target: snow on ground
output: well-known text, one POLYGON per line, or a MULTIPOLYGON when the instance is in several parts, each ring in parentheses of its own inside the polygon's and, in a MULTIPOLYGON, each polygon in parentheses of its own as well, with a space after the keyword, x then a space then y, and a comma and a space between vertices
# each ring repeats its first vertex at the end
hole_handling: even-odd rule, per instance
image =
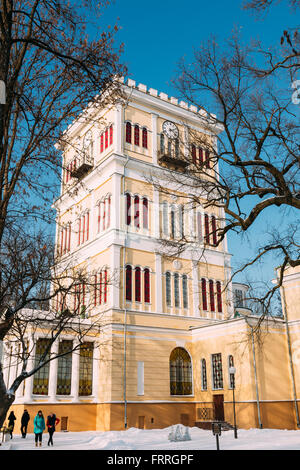
MULTIPOLYGON (((179 450, 183 451, 192 450, 216 450, 216 440, 211 431, 202 430, 196 427, 189 428, 191 440, 182 442, 169 442, 168 437, 172 427, 163 429, 147 430, 132 428, 125 431, 118 431, 102 432, 98 431, 76 432, 55 432, 54 437, 54 447, 47 447, 48 434, 44 432, 42 447, 36 449, 34 441, 34 434, 29 434, 24 440, 20 435, 14 434, 13 439, 1 445, 0 450, 112 450, 143 450, 154 451, 179 450)), ((233 431, 224 431, 219 439, 220 450, 300 450, 300 430, 252 429, 248 430, 238 429, 238 439, 234 438, 233 431)))

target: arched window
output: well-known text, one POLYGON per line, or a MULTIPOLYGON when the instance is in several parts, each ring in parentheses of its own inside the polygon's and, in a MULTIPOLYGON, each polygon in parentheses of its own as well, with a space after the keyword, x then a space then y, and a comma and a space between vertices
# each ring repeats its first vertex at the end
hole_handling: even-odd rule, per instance
POLYGON ((213 245, 217 246, 217 232, 216 221, 216 217, 214 216, 213 215, 211 219, 212 229, 213 245))
POLYGON ((130 225, 131 223, 131 196, 128 192, 126 195, 126 212, 125 217, 126 221, 126 225, 130 225))
POLYGON ((211 279, 209 282, 209 287, 210 303, 210 309, 213 313, 215 311, 215 307, 214 290, 214 283, 211 279))
POLYGON ((179 222, 180 234, 181 238, 184 238, 184 206, 182 205, 180 205, 179 210, 179 222))
POLYGON ((132 270, 131 266, 126 266, 126 300, 128 301, 132 301, 132 270))
POLYGON ((204 222, 205 228, 205 241, 208 245, 210 243, 210 239, 209 226, 209 218, 208 214, 205 214, 204 222))
POLYGON ((179 347, 174 349, 171 353, 170 358, 170 395, 192 395, 192 365, 190 357, 188 353, 185 349, 179 347))
POLYGON ((144 271, 144 302, 146 303, 150 303, 150 271, 147 267, 144 271))
POLYGON ((147 148, 147 129, 145 128, 143 128, 142 133, 142 144, 143 148, 147 148))
POLYGON ((196 164, 197 162, 196 159, 196 148, 194 144, 192 144, 191 148, 192 160, 193 164, 197 165, 196 164))
POLYGON ((220 313, 222 312, 222 293, 221 282, 219 281, 217 281, 216 284, 217 302, 217 306, 219 314, 220 313))
POLYGON ((134 226, 137 228, 141 227, 140 226, 140 222, 139 217, 140 219, 139 202, 139 196, 135 196, 134 199, 134 226))
POLYGON ((183 305, 184 309, 187 309, 188 307, 188 298, 187 281, 187 277, 188 276, 184 275, 182 277, 182 283, 183 301, 183 305))
POLYGON ((175 210, 172 206, 170 214, 171 218, 171 238, 175 238, 175 210))
POLYGON ((206 360, 203 358, 201 361, 201 389, 203 390, 207 390, 207 375, 206 360))
POLYGON ((107 302, 107 297, 108 281, 108 272, 106 268, 104 271, 104 300, 103 298, 105 305, 107 302))
POLYGON ((197 233, 198 241, 201 242, 202 240, 202 220, 201 213, 199 212, 197 212, 197 233))
POLYGON ((166 237, 167 236, 169 232, 168 221, 168 206, 167 202, 164 202, 163 205, 163 221, 162 219, 163 225, 163 233, 166 237))
POLYGON ((113 126, 111 125, 109 129, 109 144, 112 145, 113 143, 113 126))
POLYGON ((140 144, 140 130, 138 125, 135 125, 134 128, 134 145, 139 146, 140 144))
POLYGON ((127 122, 126 125, 126 143, 130 143, 131 145, 132 139, 132 128, 131 123, 127 122))
POLYGON ((135 270, 135 301, 137 302, 141 302, 141 271, 140 267, 136 267, 135 270))
POLYGON ((205 312, 207 309, 207 296, 206 281, 203 277, 201 281, 202 300, 202 307, 205 312))
POLYGON ((102 203, 101 203, 103 207, 102 216, 102 230, 104 231, 106 227, 106 202, 104 199, 102 203))
POLYGON ((109 148, 108 147, 108 143, 109 141, 108 139, 109 135, 109 131, 108 128, 106 128, 105 133, 105 149, 109 148))
POLYGON ((201 148, 199 148, 199 166, 202 166, 203 164, 203 149, 201 148))
POLYGON ((205 150, 205 164, 206 168, 210 168, 210 154, 209 150, 205 150))
POLYGON ((142 202, 143 204, 143 227, 144 229, 148 229, 148 199, 144 197, 142 202))
POLYGON ((102 153, 104 149, 104 134, 102 133, 100 137, 100 152, 102 153))
POLYGON ((111 196, 109 195, 107 199, 108 210, 107 217, 107 224, 106 228, 109 228, 110 227, 111 211, 111 196))
POLYGON ((175 303, 175 307, 179 308, 180 306, 180 302, 179 285, 179 274, 177 273, 175 273, 174 278, 174 291, 175 303))
POLYGON ((175 157, 178 158, 179 158, 179 141, 177 137, 175 140, 175 157))
POLYGON ((167 272, 166 275, 166 302, 167 306, 171 306, 171 276, 170 272, 167 272))

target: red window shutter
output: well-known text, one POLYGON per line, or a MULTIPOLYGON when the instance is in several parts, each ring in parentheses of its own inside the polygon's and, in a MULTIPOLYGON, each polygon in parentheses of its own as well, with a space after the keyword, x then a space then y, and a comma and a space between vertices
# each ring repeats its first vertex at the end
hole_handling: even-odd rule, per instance
POLYGON ((205 164, 206 168, 210 168, 210 154, 208 150, 206 150, 205 153, 205 164))
POLYGON ((210 309, 213 313, 215 311, 215 307, 214 292, 214 284, 212 280, 209 281, 209 286, 210 302, 210 309))
POLYGON ((202 166, 203 164, 203 149, 201 148, 199 148, 199 165, 202 166))
POLYGON ((103 278, 102 273, 103 272, 100 272, 99 287, 99 305, 103 304, 102 303, 102 295, 103 287, 102 283, 103 281, 102 276, 103 278))
POLYGON ((148 268, 144 270, 144 299, 145 303, 150 303, 150 272, 148 268))
POLYGON ((100 152, 102 153, 104 149, 104 135, 102 132, 100 139, 100 152))
POLYGON ((126 269, 126 299, 127 301, 131 301, 132 299, 132 270, 131 266, 127 266, 126 269))
POLYGON ((94 306, 98 305, 97 304, 97 274, 95 274, 94 277, 94 306))
POLYGON ((217 298, 217 304, 218 312, 222 313, 222 299, 221 284, 218 280, 216 284, 217 298))
POLYGON ((139 136, 140 132, 139 127, 140 126, 136 125, 134 127, 134 145, 139 146, 140 142, 140 134, 139 136))
POLYGON ((109 129, 109 137, 110 139, 109 142, 111 146, 113 143, 113 126, 111 125, 109 129))
POLYGON ((147 129, 145 128, 143 128, 142 133, 142 144, 143 148, 147 148, 147 129))
POLYGON ((126 196, 126 224, 129 225, 130 225, 131 221, 131 212, 130 214, 131 208, 131 198, 130 194, 127 193, 126 196))
POLYGON ((89 211, 86 216, 86 240, 89 240, 89 217, 90 219, 89 215, 89 211))
POLYGON ((148 200, 147 198, 143 198, 143 227, 144 229, 148 229, 148 200))
POLYGON ((140 223, 139 219, 140 215, 139 210, 139 196, 135 196, 134 201, 134 225, 137 229, 138 228, 140 227, 140 223))
POLYGON ((126 143, 130 143, 131 145, 132 139, 132 128, 131 123, 127 122, 126 125, 126 143))
POLYGON ((196 159, 196 149, 195 145, 193 145, 191 146, 192 160, 193 164, 197 165, 196 164, 197 162, 196 159))
POLYGON ((205 241, 208 245, 210 243, 210 239, 209 226, 209 218, 207 214, 205 214, 205 241))
POLYGON ((109 148, 108 147, 108 127, 105 131, 105 149, 109 148))
POLYGON ((201 282, 202 296, 202 306, 204 311, 208 310, 207 309, 207 295, 206 284, 206 280, 202 278, 201 282))
POLYGON ((107 269, 105 269, 104 274, 104 303, 107 303, 107 294, 108 280, 108 276, 107 269))
POLYGON ((211 222, 212 224, 212 231, 213 241, 213 245, 217 246, 217 239, 216 224, 216 220, 215 216, 212 216, 211 222))
POLYGON ((137 302, 141 302, 141 270, 138 266, 135 270, 135 301, 137 302))

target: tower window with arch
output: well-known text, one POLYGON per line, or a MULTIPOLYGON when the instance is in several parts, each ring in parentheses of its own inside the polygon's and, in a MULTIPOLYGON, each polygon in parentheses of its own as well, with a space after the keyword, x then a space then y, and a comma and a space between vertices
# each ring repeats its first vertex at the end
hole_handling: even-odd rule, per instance
POLYGON ((139 146, 140 144, 140 130, 138 125, 135 125, 134 128, 134 145, 139 146))
POLYGON ((150 303, 150 270, 147 268, 145 268, 144 273, 144 302, 146 303, 150 303))
POLYGON ((166 303, 169 308, 171 305, 171 276, 170 272, 167 272, 166 275, 166 303))
POLYGON ((233 389, 234 387, 234 383, 235 377, 234 379, 234 374, 231 374, 229 371, 231 367, 234 367, 234 359, 232 355, 229 355, 228 358, 228 364, 229 382, 229 388, 233 389))
POLYGON ((126 266, 125 274, 126 282, 125 291, 126 289, 126 301, 132 302, 132 267, 128 265, 129 266, 126 266))
POLYGON ((213 313, 215 310, 215 306, 214 289, 214 284, 213 280, 209 280, 209 289, 210 305, 210 309, 213 313))
POLYGON ((135 270, 135 301, 137 302, 141 302, 141 269, 140 267, 136 267, 135 270))
POLYGON ((125 137, 126 143, 127 143, 131 144, 132 142, 132 127, 130 122, 127 122, 126 125, 126 133, 125 137))
POLYGON ((182 285, 183 301, 183 305, 184 309, 187 309, 188 307, 188 296, 187 279, 187 275, 183 275, 182 278, 182 285))
POLYGON ((222 313, 222 291, 221 282, 219 281, 216 282, 216 286, 217 304, 217 308, 219 313, 222 313))
POLYGON ((144 127, 142 130, 142 146, 143 148, 147 148, 148 146, 148 133, 146 128, 144 127))
POLYGON ((174 275, 174 293, 175 307, 178 308, 180 307, 180 301, 179 284, 179 275, 180 274, 176 273, 174 275))
POLYGON ((208 309, 207 298, 207 294, 206 281, 203 277, 201 280, 201 284, 202 302, 202 307, 204 311, 207 311, 208 309))
POLYGON ((215 353, 217 354, 212 354, 212 362, 213 382, 213 387, 215 390, 219 389, 223 389, 223 379, 222 362, 222 358, 221 353, 215 353))
POLYGON ((192 395, 192 364, 191 359, 187 351, 184 348, 178 347, 171 352, 170 359, 170 395, 192 395))

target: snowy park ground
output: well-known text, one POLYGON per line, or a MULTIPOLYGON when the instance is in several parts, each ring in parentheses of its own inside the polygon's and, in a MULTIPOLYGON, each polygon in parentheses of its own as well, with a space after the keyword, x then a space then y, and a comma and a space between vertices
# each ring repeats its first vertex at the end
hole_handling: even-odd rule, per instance
MULTIPOLYGON (((65 450, 72 451, 77 450, 122 451, 119 455, 123 455, 124 451, 136 451, 140 450, 153 452, 195 451, 216 450, 216 439, 212 432, 199 429, 195 427, 188 429, 191 440, 180 442, 172 442, 167 438, 173 428, 169 427, 164 429, 146 430, 131 428, 125 431, 119 431, 101 432, 97 431, 77 432, 55 432, 54 437, 54 447, 47 447, 48 434, 44 432, 42 447, 36 448, 34 441, 34 434, 28 434, 25 440, 20 435, 14 434, 13 439, 1 444, 0 450, 29 450, 35 452, 39 450, 65 450)), ((300 430, 252 429, 248 430, 238 429, 238 439, 235 439, 233 431, 224 431, 219 439, 220 450, 300 450, 300 430)))

